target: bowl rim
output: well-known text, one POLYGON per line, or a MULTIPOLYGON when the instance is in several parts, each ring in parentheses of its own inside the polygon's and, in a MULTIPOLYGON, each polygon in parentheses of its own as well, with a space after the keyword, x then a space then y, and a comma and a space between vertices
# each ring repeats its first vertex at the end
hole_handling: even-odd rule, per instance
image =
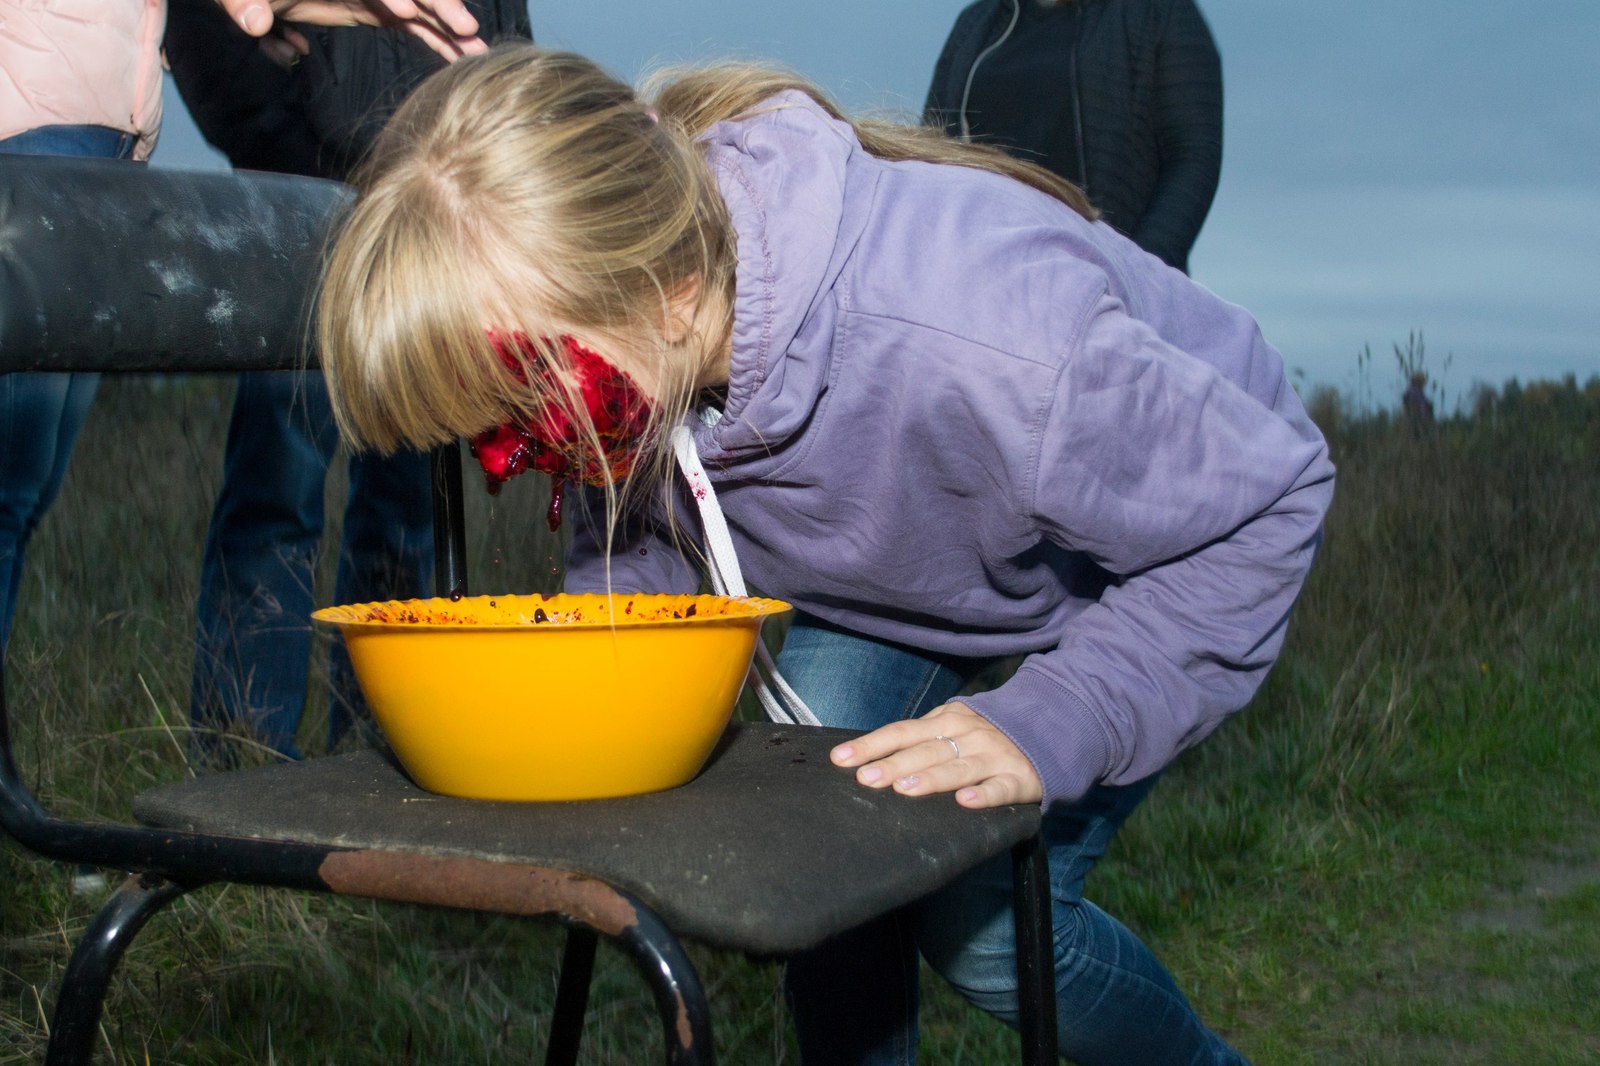
POLYGON ((534 593, 479 594, 454 599, 450 597, 418 597, 329 606, 312 611, 312 623, 342 630, 422 632, 426 631, 573 632, 622 629, 646 629, 715 624, 758 622, 793 611, 793 606, 785 601, 757 596, 727 596, 711 594, 619 593, 559 593, 548 596, 534 593), (633 599, 682 600, 688 605, 711 601, 736 603, 747 609, 731 612, 666 618, 610 617, 579 621, 555 620, 540 623, 516 619, 445 623, 417 620, 350 618, 353 613, 376 608, 417 608, 446 611, 478 603, 497 611, 496 600, 540 601, 549 604, 565 600, 609 600, 633 599))

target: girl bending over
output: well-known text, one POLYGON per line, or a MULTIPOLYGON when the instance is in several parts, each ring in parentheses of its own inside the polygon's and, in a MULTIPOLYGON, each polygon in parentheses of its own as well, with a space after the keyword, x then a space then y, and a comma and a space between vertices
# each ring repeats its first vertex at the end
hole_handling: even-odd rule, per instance
MULTIPOLYGON (((567 577, 569 590, 692 591, 700 585, 697 510, 717 500, 728 532, 712 562, 799 609, 778 661, 783 675, 823 723, 861 731, 832 754, 864 787, 951 794, 964 807, 1040 802, 1052 864, 1060 1046, 1079 1063, 1242 1062, 1196 1015, 1165 969, 1130 931, 1083 897, 1084 877, 1165 766, 1249 700, 1278 654, 1333 491, 1329 454, 1252 319, 1098 222, 1075 187, 1031 165, 918 128, 849 121, 811 85, 768 69, 732 65, 669 77, 642 97, 580 57, 511 45, 459 61, 411 96, 380 140, 327 272, 319 337, 337 412, 350 439, 381 450, 471 438, 492 479, 533 467, 561 484, 593 485, 564 509, 576 528, 567 577), (989 663, 1023 657, 1003 684, 961 695, 989 663)), ((917 951, 972 1001, 1009 1022, 1017 1016, 1008 865, 1002 856, 913 908, 789 961, 785 978, 804 1060, 814 1064, 905 1063, 915 1059, 917 951)))

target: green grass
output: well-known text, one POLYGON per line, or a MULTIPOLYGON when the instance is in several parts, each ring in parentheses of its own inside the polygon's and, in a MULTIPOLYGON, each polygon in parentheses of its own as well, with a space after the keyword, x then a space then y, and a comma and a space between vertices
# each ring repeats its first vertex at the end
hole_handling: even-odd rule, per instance
MULTIPOLYGON (((1600 805, 1593 784, 1600 729, 1600 385, 1565 382, 1479 392, 1472 412, 1419 435, 1379 413, 1349 419, 1325 396, 1315 406, 1333 444, 1341 481, 1322 556, 1297 612, 1286 653, 1254 704, 1168 772, 1090 883, 1090 895, 1147 937, 1209 1020, 1258 1063, 1594 1063, 1600 1059, 1600 805)), ((232 887, 198 891, 154 918, 121 967, 107 1010, 104 1063, 488 1063, 531 1057, 546 1036, 561 932, 543 923, 232 887)), ((198 550, 217 477, 229 395, 226 383, 108 382, 86 429, 66 492, 37 538, 7 673, 21 766, 49 805, 122 820, 133 791, 180 775, 198 550)), ((5 842, 0 859, 0 1063, 37 1061, 65 957, 97 903, 68 893, 66 873, 5 842)), ((735 1064, 796 1062, 773 968, 695 949, 711 998, 720 1062, 735 1064)), ((552 589, 556 548, 543 533, 544 489, 529 478, 496 500, 470 493, 476 588, 552 589)), ((661 1044, 646 991, 620 956, 602 950, 584 1062, 655 1062, 661 1044)), ((967 1065, 1015 1061, 1014 1036, 929 978, 925 983, 924 1061, 967 1065)), ((303 740, 319 737, 321 709, 314 701, 303 740)))

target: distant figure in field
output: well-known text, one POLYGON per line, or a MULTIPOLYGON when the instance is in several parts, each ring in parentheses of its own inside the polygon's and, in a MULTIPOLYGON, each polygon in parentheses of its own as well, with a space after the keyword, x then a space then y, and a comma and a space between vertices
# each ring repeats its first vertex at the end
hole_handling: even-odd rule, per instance
POLYGON ((1402 396, 1402 407, 1406 418, 1413 430, 1420 431, 1434 423, 1433 404, 1426 392, 1427 377, 1425 373, 1419 371, 1410 374, 1409 383, 1402 396))
POLYGON ((1188 257, 1211 206, 1219 179, 1222 147, 1222 82, 1220 57, 1207 24, 1193 0, 977 0, 960 13, 938 60, 925 105, 924 121, 958 138, 991 144, 1045 167, 1082 188, 1106 222, 1173 267, 1187 272, 1188 257))

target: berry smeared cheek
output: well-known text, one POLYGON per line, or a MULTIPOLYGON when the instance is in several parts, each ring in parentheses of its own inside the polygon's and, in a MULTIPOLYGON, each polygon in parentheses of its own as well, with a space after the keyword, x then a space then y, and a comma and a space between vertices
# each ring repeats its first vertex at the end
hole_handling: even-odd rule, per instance
MULTIPOLYGON (((577 392, 603 452, 596 456, 584 430, 556 404, 544 404, 523 420, 506 423, 473 437, 470 446, 485 474, 488 491, 494 495, 505 482, 531 468, 552 477, 552 495, 547 520, 552 532, 559 527, 564 486, 568 480, 603 486, 608 468, 612 481, 627 478, 636 462, 650 418, 650 402, 626 373, 567 335, 557 341, 577 383, 577 392)), ((509 336, 491 331, 491 339, 502 360, 520 380, 525 380, 524 367, 544 366, 530 338, 520 332, 509 336)))

